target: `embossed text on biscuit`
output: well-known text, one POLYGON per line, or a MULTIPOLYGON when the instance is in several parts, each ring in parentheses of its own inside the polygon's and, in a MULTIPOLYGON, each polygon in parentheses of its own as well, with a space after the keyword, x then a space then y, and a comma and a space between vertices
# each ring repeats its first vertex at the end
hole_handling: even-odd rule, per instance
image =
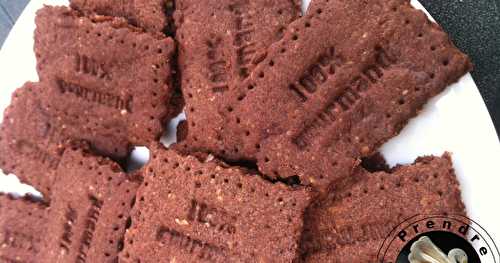
POLYGON ((101 79, 111 80, 110 74, 108 69, 105 64, 99 62, 87 56, 79 54, 75 54, 74 57, 75 67, 75 71, 78 73, 89 75, 101 79))
POLYGON ((252 35, 255 31, 255 27, 250 13, 249 0, 244 1, 236 2, 229 7, 235 16, 236 31, 233 44, 236 48, 237 62, 238 72, 241 77, 245 78, 249 76, 249 65, 251 64, 253 57, 256 53, 256 44, 252 38, 252 35))
POLYGON ((71 94, 83 100, 119 110, 121 111, 125 110, 131 113, 132 111, 132 103, 133 97, 126 98, 122 98, 119 96, 89 88, 84 87, 80 85, 68 82, 61 79, 57 79, 57 85, 61 94, 71 94))
POLYGON ((356 226, 342 226, 337 228, 330 236, 334 242, 339 245, 350 245, 357 244, 360 242, 373 241, 380 240, 386 237, 388 232, 395 226, 397 225, 397 222, 389 220, 383 222, 372 222, 356 226))
POLYGON ((387 235, 398 223, 392 220, 388 220, 383 222, 370 222, 355 226, 351 225, 341 226, 333 230, 331 229, 323 229, 316 233, 320 241, 315 246, 308 249, 311 253, 324 252, 330 252, 340 247, 352 245, 361 244, 364 242, 377 241, 385 239, 387 235))
POLYGON ((327 81, 330 75, 334 74, 337 67, 338 67, 344 63, 343 58, 337 54, 334 47, 330 47, 326 52, 317 59, 317 61, 308 68, 305 73, 302 74, 296 82, 289 85, 289 88, 292 92, 299 100, 304 102, 308 100, 309 94, 314 94, 319 88, 319 87, 327 81))
POLYGON ((189 208, 187 216, 188 221, 200 223, 212 228, 218 232, 223 233, 230 234, 234 234, 236 231, 235 225, 236 217, 229 215, 229 213, 222 209, 211 206, 193 199, 189 208))
POLYGON ((187 253, 198 259, 206 261, 212 261, 223 262, 226 253, 225 252, 226 249, 191 237, 180 232, 176 230, 165 227, 160 227, 156 235, 156 240, 162 243, 178 247, 182 249, 187 253))
POLYGON ((227 63, 224 59, 223 46, 222 39, 218 38, 208 40, 206 43, 208 48, 207 56, 208 62, 208 78, 212 85, 212 92, 223 92, 229 90, 228 83, 230 78, 226 69, 227 63))
POLYGON ((366 66, 362 72, 358 75, 353 77, 352 81, 348 84, 340 94, 330 100, 330 102, 314 117, 311 122, 302 129, 292 140, 300 149, 306 148, 311 142, 324 128, 337 122, 339 114, 350 110, 354 105, 360 101, 362 97, 362 93, 367 91, 371 86, 379 81, 383 77, 384 71, 393 64, 396 63, 396 59, 388 54, 384 49, 377 47, 375 50, 376 64, 366 66))
POLYGON ((89 210, 87 212, 86 218, 84 224, 84 230, 81 237, 80 244, 76 261, 78 263, 82 263, 86 262, 87 254, 90 248, 94 235, 95 229, 96 231, 96 226, 100 216, 102 207, 103 205, 103 201, 99 200, 93 196, 89 196, 90 206, 89 210))
POLYGON ((70 206, 68 206, 65 212, 64 219, 65 217, 65 222, 63 228, 63 232, 60 243, 60 247, 66 251, 67 252, 69 252, 72 242, 72 238, 74 234, 74 232, 73 228, 75 224, 78 217, 77 211, 70 206))

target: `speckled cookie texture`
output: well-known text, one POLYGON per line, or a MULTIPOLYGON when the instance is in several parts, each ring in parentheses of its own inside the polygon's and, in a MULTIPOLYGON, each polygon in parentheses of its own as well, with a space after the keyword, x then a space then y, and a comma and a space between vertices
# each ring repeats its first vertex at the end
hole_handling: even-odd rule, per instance
POLYGON ((4 173, 13 173, 42 192, 45 203, 29 197, 18 199, 0 193, 0 261, 54 263, 77 262, 142 263, 149 262, 375 262, 378 249, 393 227, 414 214, 466 214, 450 155, 420 157, 412 165, 389 167, 377 150, 381 144, 399 133, 409 119, 416 115, 426 102, 471 69, 468 57, 456 49, 446 34, 406 0, 315 0, 301 19, 299 0, 178 0, 172 17, 172 0, 71 0, 71 8, 46 6, 38 11, 36 18, 35 49, 40 82, 26 84, 15 92, 0 127, 0 167, 4 173), (149 146, 151 159, 142 169, 126 174, 115 161, 124 161, 133 146, 149 146), (168 149, 159 144, 165 122, 179 113, 185 101, 187 119, 178 126, 177 135, 180 142, 168 149), (178 54, 173 40, 168 36, 175 18, 178 54))
POLYGON ((10 263, 27 262, 37 262, 37 256, 42 248, 41 243, 41 238, 46 232, 46 212, 47 208, 46 204, 30 197, 18 198, 8 195, 0 193, 0 262, 10 263))
POLYGON ((413 165, 395 167, 389 172, 382 172, 370 173, 360 168, 349 178, 336 185, 328 198, 310 207, 306 216, 304 234, 301 246, 304 262, 375 262, 378 250, 387 236, 393 228, 406 219, 417 214, 429 215, 434 214, 443 214, 466 215, 465 208, 461 200, 461 195, 458 182, 454 173, 450 156, 446 154, 442 157, 424 157, 417 159, 413 165))
POLYGON ((173 40, 162 35, 146 33, 140 29, 128 25, 124 19, 93 15, 88 17, 66 7, 54 7, 46 6, 38 11, 36 19, 35 46, 38 73, 41 81, 47 85, 48 93, 44 103, 59 116, 77 124, 80 130, 70 131, 73 137, 81 136, 81 129, 86 130, 91 144, 101 154, 117 159, 125 158, 131 145, 146 145, 158 139, 162 133, 165 120, 169 112, 169 102, 174 91, 171 82, 171 57, 174 50, 173 40), (118 140, 124 142, 97 146, 92 144, 92 140, 105 138, 109 141, 118 140))
POLYGON ((0 127, 0 167, 5 174, 11 173, 15 175, 23 182, 31 185, 43 194, 48 199, 50 196, 51 188, 55 180, 55 174, 63 152, 67 144, 66 138, 61 131, 57 120, 53 118, 47 110, 42 107, 40 99, 42 92, 38 83, 34 83, 28 82, 22 87, 16 90, 12 96, 11 103, 4 112, 3 121, 0 127))
POLYGON ((144 181, 137 193, 137 203, 132 212, 132 224, 126 235, 125 248, 119 258, 124 262, 154 262, 160 259, 169 262, 290 262, 298 257, 298 242, 301 235, 303 222, 303 213, 309 202, 309 193, 303 188, 291 188, 280 183, 272 184, 235 167, 225 167, 211 158, 201 162, 194 157, 183 157, 170 150, 164 150, 159 146, 152 150, 152 159, 145 168, 144 181))
MULTIPOLYGON (((173 18, 174 4, 173 0, 97 0, 70 0, 70 7, 90 15, 94 14, 117 17, 122 17, 126 19, 128 23, 151 33, 174 35, 175 29, 173 18)), ((177 91, 170 100, 169 111, 167 115, 168 119, 175 117, 181 112, 184 106, 182 95, 177 91)))
POLYGON ((173 21, 167 15, 168 9, 173 7, 173 0, 71 0, 69 5, 73 8, 88 13, 96 13, 102 15, 121 17, 126 18, 129 23, 135 26, 143 28, 149 32, 163 32, 169 28, 169 24, 173 21))
POLYGON ((260 171, 274 178, 298 176, 304 184, 312 185, 320 189, 327 189, 335 180, 349 175, 355 159, 373 154, 381 144, 398 133, 410 118, 416 115, 422 106, 432 97, 457 80, 471 68, 468 58, 455 47, 440 27, 429 21, 424 13, 411 7, 408 1, 399 0, 385 1, 318 1, 312 3, 306 15, 289 25, 282 40, 273 44, 267 51, 267 57, 254 69, 249 78, 232 90, 232 102, 219 109, 226 117, 224 143, 226 158, 258 160, 260 171))
POLYGON ((44 247, 40 254, 40 262, 44 263, 71 262, 117 262, 118 253, 123 247, 123 238, 128 225, 131 208, 134 204, 136 191, 140 183, 129 178, 117 164, 106 158, 94 156, 84 150, 68 148, 65 152, 57 171, 57 182, 53 189, 50 208, 48 215, 47 231, 43 236, 44 247))
POLYGON ((272 43, 282 38, 285 29, 288 24, 298 18, 300 14, 300 5, 291 0, 279 0, 275 1, 261 0, 178 0, 176 4, 175 20, 177 29, 176 38, 178 42, 179 56, 179 70, 181 74, 182 89, 186 105, 185 109, 189 127, 189 133, 184 144, 186 152, 202 151, 225 155, 225 146, 222 142, 222 136, 230 140, 224 129, 224 120, 219 113, 218 107, 227 104, 229 91, 238 83, 247 78, 259 60, 263 58, 266 48, 272 43))

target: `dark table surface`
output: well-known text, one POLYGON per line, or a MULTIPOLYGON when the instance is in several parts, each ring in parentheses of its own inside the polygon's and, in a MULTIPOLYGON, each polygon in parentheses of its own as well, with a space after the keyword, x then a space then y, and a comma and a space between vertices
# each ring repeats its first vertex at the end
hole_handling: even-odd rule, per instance
MULTIPOLYGON (((497 134, 500 134, 500 0, 419 0, 433 16, 445 29, 452 37, 456 45, 470 55, 475 65, 475 69, 472 74, 487 105, 497 130, 497 134)), ((0 0, 0 46, 2 44, 9 31, 24 8, 30 0, 0 0)))

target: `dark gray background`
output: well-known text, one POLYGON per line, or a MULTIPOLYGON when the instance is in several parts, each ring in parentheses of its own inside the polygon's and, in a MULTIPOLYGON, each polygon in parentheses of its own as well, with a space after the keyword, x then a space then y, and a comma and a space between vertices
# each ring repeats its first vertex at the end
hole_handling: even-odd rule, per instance
MULTIPOLYGON (((500 0, 419 0, 453 38, 455 43, 463 50, 470 55, 475 65, 475 69, 472 74, 487 105, 494 122, 497 129, 497 134, 500 134, 500 0)), ((9 31, 29 0, 0 0, 0 45, 2 44, 9 31)))

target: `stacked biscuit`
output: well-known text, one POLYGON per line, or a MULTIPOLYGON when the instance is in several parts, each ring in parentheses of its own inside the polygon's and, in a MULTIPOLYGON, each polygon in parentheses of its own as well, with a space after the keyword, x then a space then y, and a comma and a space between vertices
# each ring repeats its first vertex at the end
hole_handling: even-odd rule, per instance
POLYGON ((7 195, 0 195, 0 262, 277 262, 374 262, 385 233, 409 216, 416 214, 466 214, 450 156, 418 158, 413 165, 386 168, 382 160, 372 159, 369 166, 360 162, 374 155, 380 145, 397 134, 428 100, 456 81, 472 67, 468 58, 453 46, 447 35, 423 13, 412 8, 407 0, 373 0, 367 1, 313 0, 307 12, 300 17, 300 2, 287 0, 178 0, 174 3, 167 0, 88 1, 72 0, 71 8, 47 6, 38 11, 36 19, 35 50, 40 81, 26 84, 14 93, 0 129, 0 168, 6 173, 12 173, 41 192, 43 201, 28 197, 20 199, 7 195), (168 149, 158 142, 166 123, 184 108, 187 120, 178 126, 178 143, 168 149), (149 162, 139 171, 126 173, 122 168, 133 146, 146 146, 151 150, 149 162), (374 233, 355 228, 361 222, 374 228, 374 233))

